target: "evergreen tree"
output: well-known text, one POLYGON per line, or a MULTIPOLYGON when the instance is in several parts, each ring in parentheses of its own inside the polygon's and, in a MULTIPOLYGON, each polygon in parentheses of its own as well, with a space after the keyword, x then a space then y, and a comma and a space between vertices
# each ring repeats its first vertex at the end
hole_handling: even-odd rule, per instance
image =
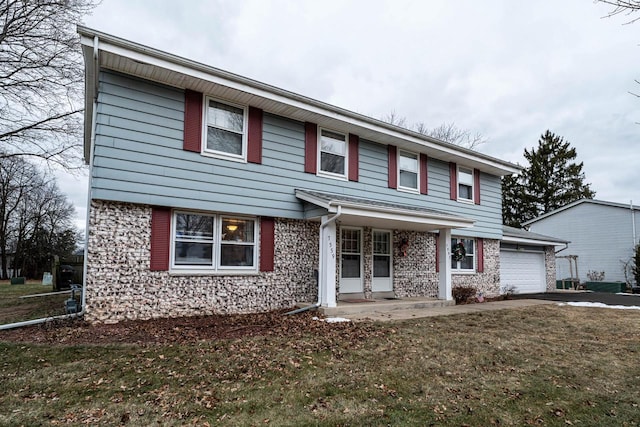
POLYGON ((505 177, 502 182, 503 186, 502 198, 503 204, 503 222, 507 225, 518 227, 524 222, 563 206, 574 201, 586 198, 592 198, 596 195, 590 188, 590 184, 585 183, 585 176, 583 170, 583 162, 575 163, 577 155, 576 150, 560 137, 547 130, 538 141, 538 147, 530 150, 525 149, 524 156, 529 164, 518 176, 505 177))

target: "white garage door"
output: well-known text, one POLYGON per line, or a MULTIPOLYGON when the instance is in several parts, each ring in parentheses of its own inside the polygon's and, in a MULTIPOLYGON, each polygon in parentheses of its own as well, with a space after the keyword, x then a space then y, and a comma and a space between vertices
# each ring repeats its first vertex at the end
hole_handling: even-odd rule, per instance
POLYGON ((544 255, 543 253, 500 250, 500 272, 501 288, 513 286, 514 292, 518 294, 544 292, 546 291, 546 285, 544 261, 544 255))

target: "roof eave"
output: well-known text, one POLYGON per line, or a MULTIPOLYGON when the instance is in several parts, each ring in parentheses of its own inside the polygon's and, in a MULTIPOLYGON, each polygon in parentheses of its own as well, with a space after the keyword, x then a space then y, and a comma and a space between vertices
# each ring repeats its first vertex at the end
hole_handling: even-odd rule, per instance
POLYGON ((300 190, 296 190, 295 194, 298 199, 308 202, 325 209, 330 213, 334 214, 338 212, 338 206, 342 215, 365 216, 393 221, 398 220, 406 221, 411 220, 422 223, 427 223, 444 228, 466 228, 471 227, 475 224, 475 220, 463 217, 451 215, 442 215, 431 213, 404 209, 400 209, 383 206, 376 206, 341 200, 328 200, 321 198, 300 190))
POLYGON ((542 240, 507 236, 508 235, 503 235, 502 241, 508 243, 516 243, 536 245, 547 246, 555 246, 564 245, 570 243, 569 241, 542 240))
MULTIPOLYGON (((99 50, 128 59, 137 66, 169 71, 177 77, 174 81, 164 81, 149 69, 148 74, 140 77, 150 79, 156 78, 157 82, 184 88, 202 81, 224 86, 236 91, 295 110, 301 110, 320 121, 338 126, 341 124, 346 128, 377 136, 375 141, 387 144, 395 144, 404 149, 418 148, 444 161, 453 161, 498 176, 503 176, 519 172, 523 168, 514 164, 402 128, 335 106, 222 70, 88 28, 83 26, 78 26, 87 67, 92 67, 89 55, 93 56, 94 43, 96 36, 100 41, 99 50)), ((93 94, 87 93, 84 104, 88 105, 94 101, 88 97, 93 94)), ((85 128, 85 157, 87 156, 88 136, 85 128)), ((114 71, 127 72, 132 75, 136 74, 123 69, 114 69, 114 71)), ((97 70, 87 70, 86 77, 90 71, 95 73, 97 70)))

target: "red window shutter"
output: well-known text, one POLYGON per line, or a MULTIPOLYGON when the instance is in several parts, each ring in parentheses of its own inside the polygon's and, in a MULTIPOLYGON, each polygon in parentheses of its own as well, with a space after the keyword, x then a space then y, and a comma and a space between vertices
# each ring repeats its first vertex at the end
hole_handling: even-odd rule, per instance
POLYGON ((479 205, 480 203, 480 172, 478 169, 474 169, 474 203, 479 205))
POLYGON ((262 164, 262 148, 263 126, 263 112, 261 109, 253 107, 249 107, 248 114, 248 135, 247 142, 248 148, 247 157, 247 161, 251 163, 262 164))
POLYGON ((397 188, 397 147, 392 145, 388 145, 388 188, 397 188))
POLYGON ((275 225, 274 219, 270 217, 262 217, 260 224, 260 271, 266 272, 269 271, 274 271, 274 255, 275 225))
POLYGON ((456 163, 451 162, 449 163, 450 175, 450 199, 453 200, 457 200, 457 189, 458 185, 457 180, 457 167, 456 163))
POLYGON ((436 253, 435 257, 436 267, 436 272, 439 272, 439 235, 435 235, 435 241, 436 253))
POLYGON ((477 264, 477 272, 480 273, 484 272, 484 256, 483 239, 481 238, 477 238, 476 241, 477 250, 476 248, 477 264))
POLYGON ((203 97, 202 93, 189 90, 185 90, 185 97, 184 130, 183 145, 183 149, 188 151, 201 152, 202 134, 203 104, 203 97))
POLYGON ((349 149, 348 153, 349 159, 349 170, 348 172, 350 181, 359 181, 359 139, 358 135, 349 134, 349 149))
POLYGON ((420 166, 420 175, 421 179, 420 184, 420 194, 428 194, 428 180, 427 165, 428 159, 427 155, 421 153, 419 156, 420 166))
POLYGON ((309 122, 305 122, 305 172, 315 174, 317 171, 317 125, 309 122))
POLYGON ((150 267, 150 271, 165 271, 169 269, 169 263, 171 223, 171 212, 170 208, 162 207, 153 207, 151 221, 151 244, 150 267))

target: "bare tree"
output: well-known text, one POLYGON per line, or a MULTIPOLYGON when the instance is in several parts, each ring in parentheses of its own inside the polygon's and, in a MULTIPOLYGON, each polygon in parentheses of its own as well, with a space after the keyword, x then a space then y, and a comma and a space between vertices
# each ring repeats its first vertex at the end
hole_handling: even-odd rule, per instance
POLYGON ((395 110, 383 116, 381 120, 393 125, 413 130, 421 134, 470 149, 475 150, 482 144, 488 141, 481 133, 472 133, 471 131, 459 128, 453 122, 445 123, 433 128, 429 128, 424 122, 415 123, 412 127, 408 126, 406 118, 398 115, 395 110))
POLYGON ((407 128, 406 123, 406 118, 404 117, 399 116, 397 112, 395 110, 391 110, 391 112, 383 116, 381 119, 383 121, 396 126, 404 128, 407 128))
POLYGON ((486 138, 479 133, 472 133, 471 131, 459 128, 453 122, 449 122, 431 129, 427 128, 424 123, 418 123, 415 127, 416 131, 425 135, 470 149, 476 149, 480 145, 487 142, 486 138))
POLYGON ((613 7, 611 11, 604 17, 612 17, 622 15, 629 17, 631 19, 626 23, 628 24, 632 23, 640 19, 639 13, 640 13, 640 0, 597 0, 598 2, 603 3, 609 5, 613 7))
MULTIPOLYGON (((63 253, 56 253, 54 246, 61 236, 66 234, 77 235, 77 231, 73 229, 72 220, 75 209, 58 187, 54 180, 50 179, 35 166, 20 156, 0 158, 0 278, 7 278, 10 266, 15 271, 19 269, 24 270, 26 266, 47 267, 45 257, 52 255, 67 255, 63 253), (39 240, 37 246, 33 243, 35 239, 39 240), (9 257, 14 260, 9 264, 9 257)), ((64 247, 72 251, 74 248, 64 247)))
POLYGON ((74 28, 88 12, 97 4, 96 0, 0 0, 0 158, 20 156, 36 157, 70 168, 80 165, 80 146, 82 126, 82 118, 83 66, 78 37, 74 28))

